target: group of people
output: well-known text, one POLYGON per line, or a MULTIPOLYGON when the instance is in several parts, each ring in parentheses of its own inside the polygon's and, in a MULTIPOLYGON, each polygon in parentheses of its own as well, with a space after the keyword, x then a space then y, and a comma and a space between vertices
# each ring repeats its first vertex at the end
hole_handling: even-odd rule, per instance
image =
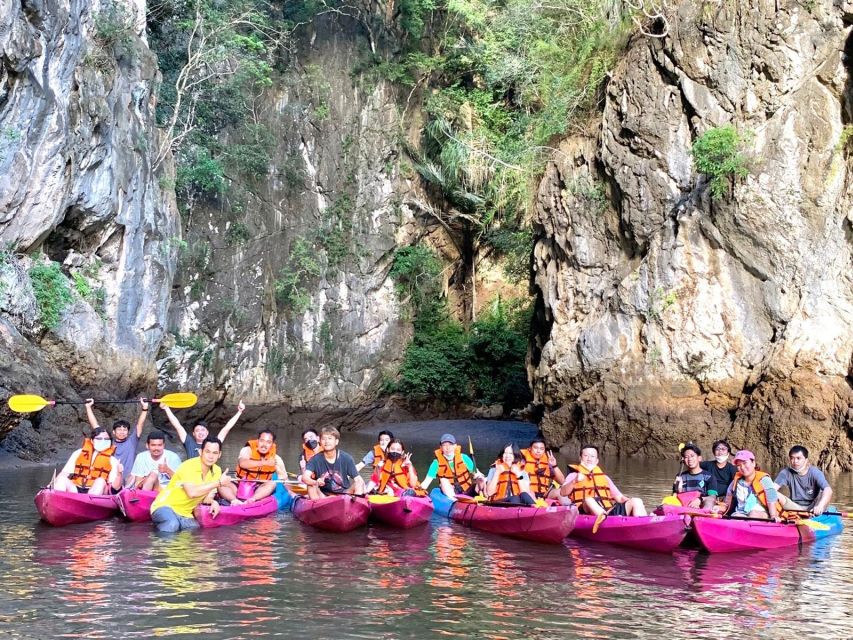
MULTIPOLYGON (((545 499, 575 505, 582 512, 602 519, 610 515, 646 516, 643 500, 623 495, 599 465, 599 450, 591 444, 581 447, 579 463, 570 465, 564 475, 542 437, 536 436, 524 450, 512 443, 505 444, 485 475, 479 471, 472 455, 465 454, 452 433, 443 434, 425 476, 420 480, 404 443, 387 430, 380 431, 377 442, 359 463, 339 447, 341 434, 333 427, 303 430, 298 480, 308 498, 317 499, 340 493, 358 494, 423 495, 437 478, 440 490, 452 500, 461 495, 526 505, 545 504, 545 499), (373 470, 367 483, 360 473, 366 466, 373 470)), ((289 477, 282 457, 277 453, 275 432, 264 428, 240 450, 234 478, 218 466, 223 442, 246 408, 244 403, 214 438, 203 420, 196 421, 189 434, 167 405, 160 404, 182 443, 187 457, 184 462, 165 447, 166 434, 154 430, 146 439, 146 451, 135 454, 150 405, 143 398, 134 432, 126 420, 115 421, 111 432, 97 423, 90 399, 85 406, 93 434, 71 456, 53 482, 54 489, 103 495, 130 488, 159 492, 151 507, 152 520, 159 530, 169 532, 198 527, 192 511, 200 502, 210 505, 211 515, 217 516, 220 503, 235 504, 260 500, 273 494, 277 484, 289 477)), ((715 461, 703 462, 700 448, 690 442, 680 450, 684 470, 678 474, 673 490, 687 506, 719 510, 741 517, 779 518, 784 511, 824 512, 833 493, 823 474, 808 463, 808 450, 798 445, 790 450, 790 466, 779 473, 775 480, 757 468, 753 453, 741 449, 730 463, 731 447, 723 440, 713 443, 715 461)))

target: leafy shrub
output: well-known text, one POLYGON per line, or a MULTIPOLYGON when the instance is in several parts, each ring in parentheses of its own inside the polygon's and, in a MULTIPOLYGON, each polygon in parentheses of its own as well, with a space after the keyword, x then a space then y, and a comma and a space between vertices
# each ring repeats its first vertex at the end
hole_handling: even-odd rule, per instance
POLYGON ((697 170, 708 177, 712 196, 719 198, 724 197, 729 191, 735 179, 745 177, 748 173, 746 162, 742 149, 746 141, 745 137, 740 135, 730 124, 723 127, 709 129, 694 142, 692 149, 693 159, 697 170))
POLYGON ((176 174, 176 191, 185 194, 192 191, 208 195, 220 195, 225 192, 226 186, 223 167, 220 161, 212 157, 209 149, 202 147, 195 147, 181 154, 176 174))
POLYGON ((29 274, 37 304, 40 322, 48 329, 55 329, 59 324, 64 311, 73 303, 73 295, 67 279, 62 272, 59 264, 55 262, 41 262, 36 264, 29 270, 29 274))
POLYGON ((249 240, 251 236, 247 226, 241 222, 235 222, 230 225, 225 235, 226 243, 233 246, 243 244, 249 240))
POLYGON ((303 238, 297 238, 292 245, 288 261, 281 270, 274 284, 277 301, 296 314, 304 313, 310 306, 311 297, 308 291, 311 279, 318 277, 321 273, 320 265, 315 256, 315 251, 309 242, 303 238))
POLYGON ((429 307, 434 307, 439 301, 442 289, 440 277, 442 270, 442 265, 432 250, 424 245, 415 245, 399 249, 395 254, 389 274, 394 281, 398 296, 403 300, 408 302, 416 317, 431 313, 429 307))

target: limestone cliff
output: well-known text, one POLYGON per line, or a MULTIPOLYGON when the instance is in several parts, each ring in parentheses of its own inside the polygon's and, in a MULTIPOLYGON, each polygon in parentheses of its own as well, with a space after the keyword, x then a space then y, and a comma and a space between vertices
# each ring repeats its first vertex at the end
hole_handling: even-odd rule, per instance
POLYGON ((540 297, 539 329, 530 369, 535 395, 544 412, 542 428, 557 443, 597 442, 620 454, 673 455, 678 442, 692 440, 706 446, 719 436, 755 450, 761 462, 780 461, 794 443, 806 444, 824 467, 853 469, 852 357, 853 285, 850 274, 852 233, 849 150, 841 141, 844 126, 852 120, 849 65, 853 64, 849 3, 760 0, 756 2, 681 2, 669 17, 669 34, 661 38, 635 36, 608 84, 600 126, 595 135, 566 139, 540 186, 536 211, 535 286, 540 297), (728 195, 711 198, 706 178, 695 171, 689 149, 701 133, 728 123, 747 135, 748 176, 733 181, 728 195))

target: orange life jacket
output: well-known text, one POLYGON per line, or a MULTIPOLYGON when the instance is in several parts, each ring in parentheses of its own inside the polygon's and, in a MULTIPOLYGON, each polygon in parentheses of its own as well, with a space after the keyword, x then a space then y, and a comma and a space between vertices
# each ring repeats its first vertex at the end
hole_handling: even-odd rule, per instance
POLYGON ((240 479, 247 480, 259 480, 264 481, 269 480, 276 471, 276 446, 274 442, 266 455, 262 455, 258 449, 258 439, 247 441, 245 446, 251 447, 251 452, 250 459, 254 461, 265 461, 264 466, 253 469, 245 469, 239 463, 235 473, 240 479))
POLYGON ((302 456, 302 460, 306 463, 316 454, 320 453, 321 449, 318 445, 317 450, 311 449, 303 442, 302 449, 303 447, 302 456))
POLYGON ((75 462, 74 472, 69 476, 73 483, 82 488, 90 488, 96 479, 101 478, 106 482, 112 469, 111 458, 115 451, 114 445, 102 452, 95 451, 93 441, 89 438, 85 438, 81 451, 75 462))
POLYGON ((375 444, 373 448, 373 452, 374 456, 373 465, 375 469, 382 468, 386 453, 379 444, 375 444))
POLYGON ((454 468, 451 469, 447 461, 440 448, 435 450, 434 454, 438 464, 437 477, 447 479, 454 485, 458 484, 463 492, 467 492, 472 487, 472 481, 470 473, 462 458, 462 451, 460 446, 456 444, 454 458, 454 468))
POLYGON ((530 486, 531 490, 537 498, 546 496, 550 492, 553 475, 547 456, 543 454, 539 459, 535 458, 529 449, 522 449, 520 453, 524 456, 525 462, 524 469, 528 474, 530 478, 530 486))
POLYGON ((609 509, 616 503, 610 490, 608 478, 598 465, 591 471, 579 464, 578 465, 568 465, 577 472, 585 475, 586 479, 582 481, 577 480, 572 488, 569 498, 573 504, 580 507, 586 498, 592 497, 601 504, 604 509, 609 509))
MULTIPOLYGON (((765 490, 760 481, 764 477, 769 477, 769 474, 756 470, 751 486, 759 501, 769 514, 770 511, 765 490)), ((732 486, 736 488, 739 480, 745 478, 741 472, 736 472, 734 477, 732 486)))
POLYGON ((418 486, 412 486, 409 481, 408 466, 404 468, 402 460, 393 461, 389 459, 385 459, 379 472, 379 477, 378 492, 383 493, 390 482, 393 488, 398 488, 401 490, 413 489, 417 495, 426 495, 426 492, 418 486))
MULTIPOLYGON (((498 480, 495 492, 487 497, 491 500, 502 500, 508 497, 522 494, 521 493, 519 481, 515 473, 510 469, 499 473, 498 480)), ((496 470, 496 465, 503 462, 498 460, 492 465, 496 470)))

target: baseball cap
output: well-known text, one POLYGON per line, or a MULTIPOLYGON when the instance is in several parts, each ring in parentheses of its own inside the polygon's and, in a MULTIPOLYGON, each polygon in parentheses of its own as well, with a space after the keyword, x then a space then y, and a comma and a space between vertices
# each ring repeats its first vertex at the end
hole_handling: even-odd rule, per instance
POLYGON ((448 442, 454 444, 458 443, 457 442, 455 436, 449 433, 446 433, 442 435, 440 439, 440 443, 448 442))
POLYGON ((755 461, 755 456, 751 451, 747 450, 741 450, 735 455, 734 460, 735 462, 740 461, 744 461, 748 460, 755 461))

